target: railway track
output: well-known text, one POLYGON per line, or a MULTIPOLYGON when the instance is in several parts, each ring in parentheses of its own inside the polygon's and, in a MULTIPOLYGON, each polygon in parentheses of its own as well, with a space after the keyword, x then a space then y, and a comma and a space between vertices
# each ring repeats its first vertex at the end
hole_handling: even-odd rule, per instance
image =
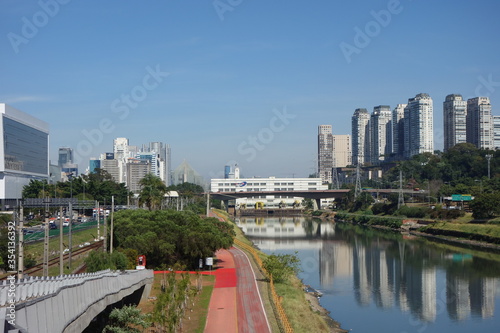
MULTIPOLYGON (((97 249, 103 246, 103 240, 98 241, 87 246, 82 247, 74 248, 71 255, 74 257, 84 254, 87 252, 97 249)), ((33 275, 38 272, 43 270, 44 263, 40 263, 28 269, 25 269, 24 272, 25 275, 33 275)), ((49 269, 54 266, 59 266, 59 262, 60 258, 59 256, 49 259, 48 263, 49 269)), ((66 263, 69 257, 69 253, 63 254, 63 259, 66 263)), ((2 280, 7 278, 9 276, 13 275, 17 275, 17 273, 11 273, 3 277, 2 280)), ((81 273, 82 268, 78 269, 78 273, 81 273)))

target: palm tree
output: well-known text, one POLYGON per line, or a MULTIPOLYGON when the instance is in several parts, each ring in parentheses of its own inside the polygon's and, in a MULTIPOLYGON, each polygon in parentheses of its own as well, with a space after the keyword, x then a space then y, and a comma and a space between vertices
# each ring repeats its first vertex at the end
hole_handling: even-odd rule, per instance
POLYGON ((149 210, 153 210, 160 206, 164 196, 167 191, 167 187, 160 178, 152 174, 147 174, 138 182, 141 186, 141 190, 139 194, 139 205, 145 205, 149 210))

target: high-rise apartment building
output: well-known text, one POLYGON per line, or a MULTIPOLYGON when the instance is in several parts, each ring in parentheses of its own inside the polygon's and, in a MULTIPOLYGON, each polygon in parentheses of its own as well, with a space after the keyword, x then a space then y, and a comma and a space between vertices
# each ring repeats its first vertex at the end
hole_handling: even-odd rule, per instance
POLYGON ((392 112, 389 105, 380 105, 375 107, 370 118, 370 146, 369 161, 373 164, 377 164, 384 160, 386 156, 392 155, 392 112))
POLYGON ((444 137, 444 150, 445 152, 457 144, 466 142, 467 140, 466 118, 467 114, 467 103, 460 94, 449 94, 443 103, 443 115, 444 137))
POLYGON ((491 105, 488 97, 476 97, 467 100, 467 142, 474 144, 477 148, 486 149, 493 149, 494 145, 493 141, 494 137, 493 132, 493 121, 491 113, 491 105))
POLYGON ((370 144, 369 125, 370 115, 365 108, 357 108, 352 117, 352 164, 357 165, 361 165, 367 162, 366 157, 369 153, 370 144))
POLYGON ((494 144, 494 149, 500 149, 500 116, 498 115, 492 116, 493 118, 493 124, 494 140, 493 138, 494 144))
POLYGON ((333 167, 345 167, 352 164, 351 135, 332 135, 333 155, 333 167))
POLYGON ((433 130, 433 100, 427 93, 419 93, 414 98, 410 98, 404 113, 404 158, 409 158, 415 155, 427 152, 433 153, 434 149, 433 130))
POLYGON ((404 110, 408 104, 397 104, 397 105, 392 112, 392 128, 393 132, 392 135, 392 152, 394 156, 394 159, 399 160, 403 158, 404 144, 404 110))
POLYGON ((319 125, 318 128, 318 170, 319 178, 321 178, 324 183, 332 183, 333 154, 333 146, 332 125, 319 125))
POLYGON ((49 179, 49 127, 47 123, 43 121, 5 104, 0 103, 0 159, 0 204, 2 209, 12 209, 22 197, 22 191, 24 186, 29 184, 31 179, 44 180, 49 179))

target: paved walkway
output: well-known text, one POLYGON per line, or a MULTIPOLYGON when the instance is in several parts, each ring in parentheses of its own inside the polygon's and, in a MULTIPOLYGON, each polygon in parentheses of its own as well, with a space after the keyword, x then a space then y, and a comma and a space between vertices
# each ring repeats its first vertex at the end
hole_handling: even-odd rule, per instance
POLYGON ((229 250, 219 250, 216 254, 217 260, 217 268, 214 273, 216 278, 215 285, 210 301, 206 327, 204 333, 237 332, 252 332, 265 333, 270 332, 270 328, 256 282, 256 278, 250 263, 245 253, 234 247, 229 250))

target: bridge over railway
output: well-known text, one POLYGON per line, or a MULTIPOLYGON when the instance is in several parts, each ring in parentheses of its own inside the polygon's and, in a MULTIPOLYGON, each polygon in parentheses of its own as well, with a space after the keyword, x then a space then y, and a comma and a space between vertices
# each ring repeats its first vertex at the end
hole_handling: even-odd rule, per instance
POLYGON ((107 270, 101 272, 53 277, 31 277, 26 279, 16 280, 12 277, 0 282, 0 333, 32 333, 81 332, 85 330, 92 320, 108 306, 118 302, 127 297, 134 296, 138 298, 149 295, 154 275, 153 270, 139 270, 118 272, 107 270))

